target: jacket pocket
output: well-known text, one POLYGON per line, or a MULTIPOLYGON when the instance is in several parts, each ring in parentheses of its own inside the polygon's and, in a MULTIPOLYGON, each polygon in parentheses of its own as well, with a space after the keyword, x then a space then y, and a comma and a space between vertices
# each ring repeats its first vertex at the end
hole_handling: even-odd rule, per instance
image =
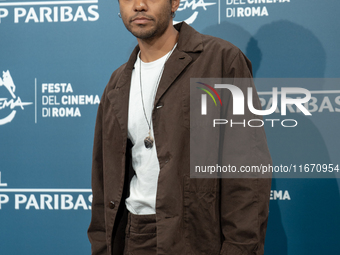
POLYGON ((206 179, 190 178, 186 175, 184 178, 184 216, 185 236, 188 249, 187 254, 214 255, 219 254, 221 243, 221 236, 219 212, 219 201, 218 188, 219 179, 206 179))

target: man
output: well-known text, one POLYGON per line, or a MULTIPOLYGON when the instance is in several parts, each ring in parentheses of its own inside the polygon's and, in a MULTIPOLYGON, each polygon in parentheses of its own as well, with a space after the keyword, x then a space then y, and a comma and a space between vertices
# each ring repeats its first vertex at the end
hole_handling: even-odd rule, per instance
MULTIPOLYGON (((220 254, 228 255, 263 254, 269 203, 270 179, 253 178, 249 179, 198 179, 190 178, 189 164, 190 154, 190 107, 189 92, 190 78, 211 77, 242 78, 251 78, 251 64, 239 49, 227 42, 217 38, 200 34, 185 23, 172 26, 172 18, 179 5, 179 0, 120 0, 120 13, 125 26, 137 39, 138 45, 132 53, 128 61, 114 72, 103 94, 98 110, 95 132, 92 173, 93 200, 92 205, 92 218, 88 233, 92 248, 92 254, 130 254, 134 255, 171 254, 181 255, 220 254)), ((266 164, 271 162, 263 129, 259 128, 254 131, 245 128, 241 136, 230 135, 225 138, 229 144, 238 144, 237 148, 228 150, 246 165, 250 165, 256 161, 266 164)), ((254 104, 259 107, 259 101, 256 96, 254 104)))

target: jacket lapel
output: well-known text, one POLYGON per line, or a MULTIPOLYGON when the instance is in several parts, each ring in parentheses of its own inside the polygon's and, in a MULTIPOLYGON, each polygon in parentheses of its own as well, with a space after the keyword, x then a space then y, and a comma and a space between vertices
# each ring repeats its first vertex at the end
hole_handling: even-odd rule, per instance
POLYGON ((154 106, 156 106, 159 100, 166 91, 171 85, 187 66, 191 63, 192 59, 188 53, 192 53, 199 52, 203 51, 203 44, 201 35, 195 30, 189 26, 184 22, 175 25, 175 28, 180 31, 178 42, 177 46, 168 60, 165 64, 163 73, 158 87, 156 96, 154 106))
POLYGON ((127 135, 128 121, 128 115, 129 99, 131 79, 132 72, 138 51, 140 47, 136 46, 129 59, 121 75, 118 80, 116 85, 108 94, 108 98, 112 106, 114 112, 120 125, 122 132, 127 135))
POLYGON ((172 54, 171 56, 165 64, 163 73, 158 87, 154 104, 155 107, 158 101, 175 80, 190 63, 192 59, 187 53, 179 51, 180 50, 175 49, 172 54))

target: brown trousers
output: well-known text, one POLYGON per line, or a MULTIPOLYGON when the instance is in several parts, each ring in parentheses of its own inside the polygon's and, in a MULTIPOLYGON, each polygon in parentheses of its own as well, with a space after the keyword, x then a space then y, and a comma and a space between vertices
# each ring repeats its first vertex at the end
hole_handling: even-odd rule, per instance
POLYGON ((136 215, 129 212, 128 215, 128 220, 126 228, 126 235, 125 242, 124 255, 157 255, 157 243, 156 220, 156 214, 148 215, 136 215))

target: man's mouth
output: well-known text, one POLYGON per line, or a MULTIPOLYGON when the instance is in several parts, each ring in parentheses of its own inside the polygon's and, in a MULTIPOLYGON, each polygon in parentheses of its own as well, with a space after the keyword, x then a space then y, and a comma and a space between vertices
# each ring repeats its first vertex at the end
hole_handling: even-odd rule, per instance
POLYGON ((134 18, 130 21, 133 23, 138 24, 145 24, 151 21, 152 19, 149 18, 144 16, 138 16, 134 18))

